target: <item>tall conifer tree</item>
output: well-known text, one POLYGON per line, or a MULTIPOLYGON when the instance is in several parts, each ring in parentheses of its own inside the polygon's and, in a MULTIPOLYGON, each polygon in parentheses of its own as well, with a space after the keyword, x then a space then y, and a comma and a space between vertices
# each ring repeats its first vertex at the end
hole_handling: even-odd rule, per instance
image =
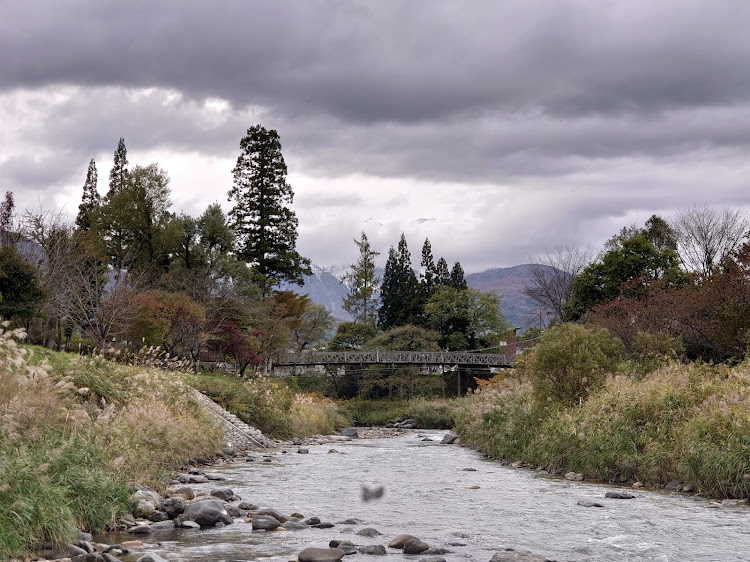
POLYGON ((450 271, 447 262, 442 256, 438 261, 436 268, 436 278, 435 283, 439 286, 445 286, 450 285, 451 277, 450 271))
POLYGON ((76 219, 76 224, 81 231, 86 232, 90 230, 92 225, 92 219, 91 215, 94 210, 100 206, 100 198, 97 187, 98 177, 95 161, 92 157, 89 163, 85 182, 83 188, 83 193, 81 203, 79 206, 79 212, 76 219))
POLYGON ((284 280, 301 285, 305 274, 310 274, 310 260, 301 256, 296 250, 298 220, 295 213, 289 208, 293 201, 293 191, 286 178, 287 168, 282 153, 278 134, 274 129, 268 130, 259 124, 249 128, 240 143, 241 152, 233 171, 233 185, 228 194, 229 200, 236 202, 229 214, 231 225, 236 235, 237 255, 253 267, 259 275, 262 289, 265 295, 275 281, 284 280))
POLYGON ((358 323, 367 325, 374 324, 376 320, 375 308, 376 302, 374 294, 377 285, 381 280, 375 276, 375 257, 380 253, 372 250, 365 232, 361 232, 361 240, 353 240, 359 249, 359 258, 348 274, 343 278, 351 283, 348 294, 344 297, 343 308, 352 315, 358 323))
POLYGON ((416 318, 415 309, 417 302, 418 283, 415 274, 411 266, 411 259, 404 233, 399 242, 397 252, 391 246, 381 288, 381 306, 379 310, 379 326, 384 330, 411 322, 416 318))
POLYGON ((125 144, 124 138, 120 137, 117 148, 114 153, 114 161, 113 166, 110 172, 109 181, 109 189, 107 195, 110 196, 116 195, 122 192, 125 186, 128 172, 127 150, 125 144))
POLYGON ((451 272, 450 279, 450 285, 456 289, 461 290, 467 290, 467 283, 465 279, 464 271, 460 263, 456 262, 451 272))

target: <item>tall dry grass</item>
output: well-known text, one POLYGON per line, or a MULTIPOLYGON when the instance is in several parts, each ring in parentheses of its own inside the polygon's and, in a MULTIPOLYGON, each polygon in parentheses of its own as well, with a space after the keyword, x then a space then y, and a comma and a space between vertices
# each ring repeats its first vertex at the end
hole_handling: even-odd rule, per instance
POLYGON ((196 456, 207 456, 221 447, 221 433, 190 399, 188 389, 174 374, 143 367, 130 367, 105 361, 52 352, 44 349, 18 345, 24 333, 0 330, 0 520, 0 560, 25 555, 47 541, 58 544, 71 539, 76 529, 98 530, 128 508, 128 484, 146 482, 156 485, 164 483, 163 477, 196 456))
POLYGON ((750 493, 750 365, 746 362, 735 367, 671 364, 639 378, 623 374, 611 376, 583 402, 575 405, 551 407, 536 401, 529 381, 506 379, 464 401, 457 415, 457 429, 463 441, 496 457, 511 461, 522 460, 559 472, 574 471, 583 473, 587 478, 612 482, 640 482, 657 487, 675 479, 692 485, 703 494, 716 497, 747 497, 750 493))

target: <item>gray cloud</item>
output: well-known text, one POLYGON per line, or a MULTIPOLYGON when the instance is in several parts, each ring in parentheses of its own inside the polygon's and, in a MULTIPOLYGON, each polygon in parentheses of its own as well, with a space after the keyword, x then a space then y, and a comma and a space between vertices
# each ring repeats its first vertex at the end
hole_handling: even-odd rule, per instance
POLYGON ((152 2, 145 0, 115 3, 81 0, 40 6, 21 0, 0 2, 0 176, 0 187, 21 191, 27 199, 79 192, 89 158, 96 157, 102 191, 118 137, 125 137, 131 161, 163 157, 184 163, 193 154, 198 166, 215 159, 223 169, 220 180, 205 178, 200 190, 185 185, 193 170, 166 171, 180 179, 171 185, 184 209, 200 209, 216 198, 224 204, 231 166, 246 127, 258 122, 279 131, 297 196, 301 246, 328 264, 361 229, 382 223, 371 236, 385 253, 404 228, 414 245, 427 234, 465 264, 513 264, 553 242, 606 238, 624 224, 695 202, 746 208, 750 203, 746 174, 750 136, 750 42, 747 38, 750 5, 739 0, 676 0, 606 3, 581 0, 461 3, 432 0, 371 1, 317 0, 152 2), (410 225, 419 217, 436 217, 434 223, 410 225), (381 178, 387 187, 376 186, 371 178, 381 178))

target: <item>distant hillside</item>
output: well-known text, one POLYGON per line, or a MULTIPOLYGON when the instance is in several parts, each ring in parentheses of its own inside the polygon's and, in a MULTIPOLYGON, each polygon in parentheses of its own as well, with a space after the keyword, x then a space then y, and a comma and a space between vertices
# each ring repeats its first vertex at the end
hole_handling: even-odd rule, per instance
MULTIPOLYGON (((501 310, 511 326, 519 327, 523 330, 539 323, 538 309, 534 301, 523 294, 524 287, 532 283, 530 265, 526 264, 508 268, 498 268, 468 275, 466 278, 468 286, 486 292, 494 292, 501 297, 501 310)), ((308 295, 313 302, 324 305, 338 321, 348 321, 352 319, 342 307, 343 300, 348 290, 347 285, 341 282, 340 278, 346 270, 339 267, 327 267, 313 266, 313 275, 305 277, 305 282, 302 287, 285 284, 280 288, 308 295)), ((382 271, 376 271, 377 275, 382 277, 382 271)))
POLYGON ((525 287, 533 285, 533 281, 530 264, 524 264, 519 266, 492 269, 479 273, 470 274, 466 276, 467 283, 469 287, 485 292, 493 292, 501 298, 501 309, 506 319, 511 326, 521 328, 521 332, 531 326, 539 326, 539 309, 537 304, 523 293, 525 287))

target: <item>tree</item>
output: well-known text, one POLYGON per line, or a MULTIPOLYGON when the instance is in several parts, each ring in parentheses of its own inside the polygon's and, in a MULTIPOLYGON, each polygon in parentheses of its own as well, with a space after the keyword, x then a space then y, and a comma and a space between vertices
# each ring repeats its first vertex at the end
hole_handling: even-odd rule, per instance
POLYGON ((324 305, 314 303, 306 301, 305 309, 299 322, 292 330, 292 340, 295 351, 301 352, 312 348, 329 337, 332 330, 335 324, 334 318, 324 305))
POLYGON ((531 283, 526 285, 523 292, 539 304, 543 312, 549 313, 562 322, 566 322, 570 320, 564 305, 570 300, 572 293, 572 283, 585 267, 591 263, 593 250, 589 247, 568 246, 562 247, 558 246, 553 250, 546 250, 533 259, 530 268, 531 283))
POLYGON ((671 287, 678 287, 688 283, 688 276, 680 269, 677 254, 671 249, 659 250, 640 232, 622 241, 619 248, 615 247, 604 254, 599 262, 587 266, 573 281, 571 298, 564 304, 564 312, 571 320, 577 320, 596 305, 612 301, 617 298, 633 298, 647 293, 650 286, 656 282, 662 281, 671 287))
POLYGON ((236 371, 239 377, 243 377, 248 366, 252 366, 257 367, 263 362, 259 354, 259 347, 255 339, 259 334, 255 332, 249 334, 240 329, 236 323, 226 320, 219 325, 214 337, 208 342, 211 348, 222 353, 233 360, 235 364, 236 371))
POLYGON ((34 268, 23 259, 14 246, 1 246, 0 251, 0 294, 2 298, 0 302, 0 317, 7 320, 15 320, 21 322, 27 321, 36 314, 43 301, 44 295, 38 283, 34 268))
POLYGON ((414 311, 418 287, 416 276, 411 267, 411 259, 404 233, 402 234, 398 246, 398 251, 390 248, 381 286, 381 305, 378 312, 378 326, 384 330, 411 322, 415 316, 414 311))
POLYGON ((461 290, 467 289, 467 285, 463 268, 459 262, 456 262, 451 270, 450 285, 456 289, 461 290))
POLYGON ((231 225, 237 238, 237 255, 253 267, 259 275, 264 296, 275 282, 285 280, 299 285, 303 285, 303 275, 310 274, 310 260, 301 256, 295 249, 296 244, 298 220, 295 214, 289 207, 293 201, 293 190, 286 180, 287 168, 282 155, 279 137, 275 129, 268 130, 259 124, 249 128, 240 143, 241 153, 233 170, 233 185, 228 194, 230 200, 236 203, 229 213, 231 225))
POLYGON ((435 264, 429 240, 426 237, 422 250, 422 256, 421 265, 424 269, 420 276, 420 290, 428 299, 433 293, 437 282, 438 276, 437 268, 435 264))
POLYGON ((349 281, 349 290, 343 301, 343 308, 354 317, 357 322, 367 325, 375 323, 376 319, 375 309, 376 301, 374 294, 380 279, 375 274, 375 257, 380 253, 371 249, 366 233, 362 231, 360 240, 353 240, 359 249, 359 258, 344 277, 343 281, 349 281))
POLYGON ((113 196, 121 192, 125 186, 128 173, 128 169, 127 150, 125 144, 124 137, 119 139, 118 145, 114 153, 114 162, 109 177, 109 188, 107 196, 113 196))
POLYGON ((435 284, 439 286, 443 286, 450 285, 451 281, 451 275, 446 261, 442 256, 438 261, 436 267, 435 284))
POLYGON ((679 209, 673 225, 679 246, 679 256, 684 266, 689 270, 705 276, 710 276, 723 257, 730 254, 741 246, 743 242, 747 240, 750 229, 750 223, 745 215, 736 210, 728 210, 718 211, 705 206, 679 209))
POLYGON ((91 229, 92 223, 92 213, 100 206, 100 197, 98 193, 97 186, 98 181, 96 164, 93 158, 89 162, 85 183, 84 181, 83 193, 78 215, 75 222, 77 227, 83 232, 87 232, 91 229))
POLYGON ((124 185, 116 191, 110 190, 96 215, 95 226, 102 241, 110 263, 116 270, 133 267, 143 270, 149 269, 156 264, 165 268, 168 256, 172 249, 171 244, 165 239, 166 227, 172 217, 168 210, 171 204, 170 198, 169 177, 157 164, 153 163, 146 166, 136 166, 126 177, 124 185))
POLYGON ((0 245, 5 245, 13 243, 12 237, 13 219, 15 206, 13 193, 9 191, 6 191, 4 199, 2 203, 0 203, 0 245))
POLYGON ((440 334, 439 344, 441 348, 453 351, 479 348, 487 346, 507 327, 499 308, 499 298, 494 293, 485 293, 472 289, 459 289, 449 286, 444 286, 439 288, 426 304, 424 311, 428 326, 440 334))

